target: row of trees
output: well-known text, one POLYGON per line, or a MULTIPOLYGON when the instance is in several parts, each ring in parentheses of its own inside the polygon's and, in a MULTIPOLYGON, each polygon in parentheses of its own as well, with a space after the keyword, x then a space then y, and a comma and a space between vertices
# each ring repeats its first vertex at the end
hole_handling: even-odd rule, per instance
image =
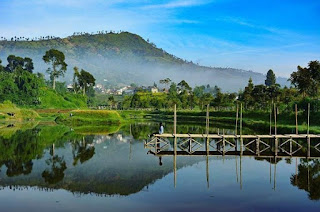
MULTIPOLYGON (((2 36, 0 37, 0 41, 20 41, 40 41, 45 40, 62 39, 59 37, 54 36, 46 35, 48 36, 43 36, 35 37, 31 38, 22 36, 15 36, 8 39, 7 38, 2 36)), ((122 32, 121 30, 116 32, 117 31, 109 30, 103 30, 101 31, 93 32, 89 33, 85 32, 74 32, 72 36, 90 35, 98 35, 111 33, 110 34, 120 33, 122 32)))
MULTIPOLYGON (((317 61, 311 61, 306 69, 298 66, 298 71, 291 74, 290 80, 293 86, 281 88, 279 84, 276 83, 276 76, 272 70, 268 70, 266 77, 265 84, 254 85, 252 79, 250 78, 246 87, 237 93, 222 93, 221 89, 216 86, 212 88, 210 85, 204 86, 196 86, 195 88, 191 88, 187 82, 183 80, 177 84, 168 78, 158 81, 165 87, 164 92, 153 94, 149 92, 142 91, 136 93, 132 96, 126 96, 123 101, 118 103, 118 108, 128 109, 129 108, 171 108, 174 104, 183 109, 193 109, 197 107, 203 110, 205 105, 209 104, 214 107, 217 107, 221 109, 228 109, 233 108, 237 102, 242 102, 246 109, 259 110, 269 110, 270 104, 275 103, 282 106, 285 109, 291 110, 294 103, 304 104, 308 101, 314 101, 314 110, 320 110, 320 105, 316 103, 319 94, 320 82, 320 63, 317 61)), ((111 105, 115 105, 114 98, 111 105)))
MULTIPOLYGON (((183 80, 177 84, 166 77, 166 79, 160 81, 161 84, 165 84, 167 88, 168 82, 171 82, 169 89, 167 91, 159 93, 154 93, 143 91, 136 92, 133 96, 125 96, 124 101, 119 103, 118 108, 128 109, 129 108, 155 108, 160 109, 165 108, 169 108, 176 104, 179 107, 185 109, 193 109, 196 107, 203 109, 205 105, 210 104, 216 107, 232 107, 237 95, 236 93, 222 93, 220 88, 216 86, 212 89, 209 85, 205 86, 196 86, 193 90, 185 80, 183 80)), ((113 97, 112 100, 112 104, 115 104, 113 97)))

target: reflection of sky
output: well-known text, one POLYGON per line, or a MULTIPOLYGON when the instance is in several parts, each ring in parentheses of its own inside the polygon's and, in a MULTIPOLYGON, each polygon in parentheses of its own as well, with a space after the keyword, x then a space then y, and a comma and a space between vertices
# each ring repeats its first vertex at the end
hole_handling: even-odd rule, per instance
POLYGON ((141 0, 126 1, 120 0, 66 0, 62 1, 50 0, 0 0, 0 19, 1 36, 11 37, 16 36, 26 36, 30 37, 51 35, 60 36, 67 36, 75 32, 94 32, 101 30, 130 31, 141 35, 146 39, 148 38, 158 46, 179 57, 205 65, 220 67, 230 67, 254 70, 259 72, 266 73, 268 69, 273 68, 277 75, 288 76, 299 65, 306 66, 308 61, 320 58, 319 50, 320 40, 319 10, 320 4, 318 0, 285 0, 277 1, 261 0, 257 1, 239 0, 167 0, 160 1, 154 0, 147 1, 141 0))
MULTIPOLYGON (((0 176, 0 184, 7 186, 0 193, 0 199, 1 211, 18 210, 49 211, 62 210, 71 210, 84 211, 93 210, 97 211, 114 210, 148 210, 157 211, 181 209, 198 210, 212 210, 212 208, 223 210, 239 210, 244 211, 250 208, 258 211, 262 209, 267 210, 279 209, 286 210, 302 210, 306 208, 310 211, 315 210, 320 206, 320 201, 309 201, 307 192, 291 185, 290 180, 291 175, 295 173, 295 159, 288 165, 285 160, 278 162, 276 166, 265 160, 261 161, 256 160, 252 157, 243 157, 240 163, 240 157, 230 156, 223 157, 219 156, 210 156, 208 165, 209 181, 209 188, 207 187, 206 156, 177 156, 176 188, 174 187, 173 156, 162 156, 163 165, 159 167, 159 157, 147 153, 148 149, 144 149, 143 142, 125 134, 116 133, 108 136, 94 136, 91 147, 95 147, 95 153, 93 157, 83 163, 78 161, 77 165, 73 165, 72 144, 65 141, 64 146, 55 148, 54 154, 64 159, 68 168, 64 172, 64 179, 55 185, 47 186, 40 175, 47 166, 45 160, 51 157, 49 149, 45 150, 44 157, 33 161, 33 169, 31 174, 7 178, 5 166, 1 167, 0 176), (54 188, 48 192, 37 187, 54 188), (8 188, 15 185, 21 185, 13 191, 8 188), (77 191, 77 186, 82 189, 81 194, 77 191), (123 195, 117 194, 124 191, 129 193, 123 195), (117 193, 107 193, 116 190, 117 193), (73 189, 75 193, 69 191, 73 189), (93 193, 83 194, 89 192, 93 193)), ((75 137, 79 142, 83 142, 82 137, 75 137)))
MULTIPOLYGON (((223 210, 236 210, 244 211, 250 208, 256 210, 271 210, 276 209, 289 210, 302 210, 307 207, 309 212, 317 209, 320 205, 320 202, 311 202, 308 198, 306 192, 299 190, 291 185, 289 178, 295 171, 295 163, 289 164, 282 161, 277 164, 276 177, 276 190, 273 190, 273 184, 274 164, 271 168, 271 184, 269 179, 270 171, 269 173, 270 166, 268 162, 264 161, 257 161, 252 158, 242 158, 242 189, 240 189, 240 182, 237 182, 236 169, 236 165, 239 169, 240 160, 238 156, 237 166, 235 159, 229 159, 221 160, 214 157, 209 160, 209 169, 210 187, 207 189, 206 174, 206 162, 202 161, 191 166, 185 167, 177 171, 177 184, 175 189, 173 172, 169 174, 150 185, 138 193, 128 196, 116 196, 100 197, 93 195, 84 195, 78 196, 63 190, 57 190, 53 192, 43 192, 31 189, 19 191, 13 191, 6 188, 0 192, 0 202, 2 210, 25 209, 36 209, 36 211, 52 211, 61 209, 82 211, 93 210, 103 211, 107 208, 110 210, 146 210, 159 211, 179 209, 200 210, 212 210, 212 208, 223 210)), ((182 157, 178 157, 177 161, 185 159, 182 157)), ((155 156, 149 156, 145 159, 151 159, 155 156)), ((240 181, 240 174, 238 171, 238 178, 240 181)), ((154 165, 157 166, 156 160, 154 165)))

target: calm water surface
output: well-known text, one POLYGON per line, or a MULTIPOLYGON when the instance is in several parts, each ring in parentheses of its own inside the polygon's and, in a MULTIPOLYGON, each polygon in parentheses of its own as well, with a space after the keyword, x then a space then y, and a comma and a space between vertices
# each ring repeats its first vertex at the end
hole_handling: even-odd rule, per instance
MULTIPOLYGON (((287 210, 300 211, 320 211, 320 162, 317 158, 312 160, 300 159, 279 159, 275 162, 268 159, 257 159, 253 157, 225 156, 167 156, 159 157, 148 153, 149 149, 144 148, 144 141, 150 132, 154 132, 157 128, 156 124, 149 123, 129 126, 119 129, 108 127, 104 130, 100 128, 76 130, 61 126, 38 126, 32 129, 1 131, 0 144, 0 205, 2 211, 123 211, 133 210, 146 211, 172 211, 176 210, 205 211, 224 211, 228 210, 247 211, 287 210)), ((192 126, 180 127, 179 132, 189 131, 202 132, 203 128, 192 126)))

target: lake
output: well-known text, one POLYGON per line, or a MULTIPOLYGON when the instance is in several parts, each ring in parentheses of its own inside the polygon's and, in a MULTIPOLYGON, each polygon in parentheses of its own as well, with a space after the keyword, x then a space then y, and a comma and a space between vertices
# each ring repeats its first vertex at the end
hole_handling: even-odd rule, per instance
MULTIPOLYGON (((152 151, 144 145, 150 133, 157 131, 158 123, 137 123, 120 127, 107 126, 103 127, 83 127, 79 129, 73 129, 66 126, 41 124, 35 127, 29 127, 18 129, 11 126, 4 130, 0 131, 0 161, 1 165, 0 176, 0 203, 1 211, 133 211, 173 211, 177 210, 194 211, 267 211, 271 210, 320 211, 320 161, 316 158, 308 160, 304 158, 268 158, 263 159, 252 156, 244 156, 228 155, 224 156, 188 155, 170 155, 164 156, 154 155, 152 151)), ((192 124, 178 125, 178 131, 182 133, 205 133, 203 126, 192 124)), ((222 131, 227 134, 233 134, 232 127, 224 126, 218 128, 212 128, 210 132, 222 131)), ((166 124, 165 131, 172 131, 172 125, 166 124)), ((247 129, 246 133, 254 133, 247 129)))

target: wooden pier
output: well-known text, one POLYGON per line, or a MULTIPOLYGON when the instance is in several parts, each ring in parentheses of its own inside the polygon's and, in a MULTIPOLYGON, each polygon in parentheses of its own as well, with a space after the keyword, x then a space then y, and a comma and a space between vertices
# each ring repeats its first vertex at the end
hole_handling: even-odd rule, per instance
POLYGON ((235 134, 209 134, 209 106, 207 106, 206 121, 206 130, 204 134, 178 134, 176 129, 177 125, 176 105, 174 108, 174 128, 173 133, 160 134, 156 134, 149 140, 145 143, 145 147, 150 149, 155 155, 223 155, 256 156, 254 157, 304 157, 309 158, 320 157, 320 135, 314 134, 309 134, 310 117, 310 105, 308 105, 308 121, 307 134, 298 134, 297 110, 296 106, 296 134, 277 134, 277 109, 274 104, 274 134, 271 134, 272 130, 271 111, 270 109, 270 135, 242 135, 242 120, 243 116, 242 111, 242 105, 240 105, 240 121, 239 118, 239 108, 237 104, 235 130, 235 134), (239 125, 239 132, 238 129, 238 121, 239 125))

